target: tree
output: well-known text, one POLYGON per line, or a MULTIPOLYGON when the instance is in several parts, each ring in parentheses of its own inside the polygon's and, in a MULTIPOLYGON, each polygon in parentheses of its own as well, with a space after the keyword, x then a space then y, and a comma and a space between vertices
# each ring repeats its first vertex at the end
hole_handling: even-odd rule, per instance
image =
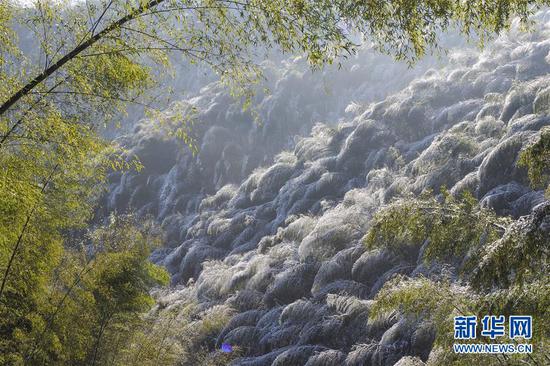
POLYGON ((66 250, 63 262, 58 268, 48 295, 49 301, 41 307, 45 320, 31 337, 19 348, 10 350, 5 354, 20 358, 31 364, 59 364, 88 365, 114 363, 117 358, 121 357, 121 350, 128 346, 137 331, 145 325, 143 314, 149 310, 154 303, 149 291, 154 287, 164 285, 168 282, 168 275, 164 269, 151 263, 149 257, 151 250, 160 245, 162 236, 156 225, 149 220, 140 222, 132 215, 116 216, 112 215, 108 224, 93 231, 89 237, 90 241, 82 251, 76 249, 66 250))
POLYGON ((519 163, 518 165, 527 168, 529 177, 533 188, 546 188, 546 193, 547 197, 550 197, 550 128, 543 128, 537 141, 526 148, 520 155, 519 163))
MULTIPOLYGON (((72 4, 36 0, 34 11, 26 10, 18 21, 29 25, 39 41, 40 54, 37 65, 21 68, 26 58, 17 52, 6 38, 1 51, 6 61, 1 73, 4 84, 0 94, 0 112, 5 124, 1 142, 5 143, 16 131, 37 122, 31 121, 35 110, 42 109, 60 99, 62 103, 76 99, 78 104, 111 106, 112 102, 134 100, 149 80, 150 69, 143 58, 149 58, 162 64, 166 62, 168 52, 178 52, 192 62, 206 63, 224 77, 238 80, 247 79, 254 70, 253 57, 262 49, 278 46, 283 52, 305 52, 313 66, 331 62, 344 52, 352 52, 354 47, 351 37, 358 32, 377 44, 378 48, 399 58, 417 59, 436 45, 438 32, 455 26, 466 34, 475 33, 482 40, 508 27, 512 17, 519 16, 524 23, 534 9, 548 3, 542 0, 454 1, 361 1, 247 0, 144 0, 126 2, 110 0, 72 4)), ((4 4, 1 13, 4 25, 12 7, 4 4)))
POLYGON ((435 347, 441 348, 443 352, 436 352, 435 365, 481 364, 496 365, 546 364, 550 356, 547 348, 550 325, 547 315, 550 299, 548 248, 550 243, 544 223, 550 215, 550 205, 544 205, 531 214, 516 221, 498 217, 488 209, 482 207, 467 193, 463 199, 452 198, 444 190, 443 199, 439 200, 429 196, 399 199, 378 212, 366 237, 366 244, 371 247, 382 247, 402 255, 407 253, 410 261, 411 247, 419 248, 424 242, 424 249, 421 253, 426 266, 441 269, 441 273, 427 277, 417 275, 409 277, 400 275, 388 281, 376 296, 371 315, 375 317, 389 311, 398 311, 404 316, 427 322, 436 329, 435 347), (531 341, 537 349, 532 355, 458 355, 450 351, 454 340, 452 327, 454 316, 476 315, 480 318, 488 314, 507 316, 519 314, 531 315, 537 326, 531 341))
MULTIPOLYGON (((426 242, 423 252, 423 256, 426 261, 436 260, 457 261, 462 262, 465 255, 475 258, 474 253, 487 243, 499 239, 510 222, 508 218, 497 217, 494 212, 489 209, 480 207, 476 199, 468 192, 458 198, 452 196, 447 190, 443 188, 441 199, 437 199, 427 192, 417 197, 404 197, 393 202, 383 209, 377 212, 371 223, 371 227, 365 239, 365 243, 369 248, 378 247, 388 248, 400 256, 407 257, 416 252, 426 242)), ((465 270, 472 269, 467 265, 465 270)))
POLYGON ((125 344, 125 339, 141 321, 140 316, 154 304, 153 298, 149 295, 149 290, 156 285, 167 285, 169 278, 167 272, 162 268, 149 262, 149 256, 152 248, 160 244, 160 237, 150 230, 155 228, 147 225, 137 229, 135 220, 130 216, 117 217, 113 216, 109 225, 104 229, 97 230, 94 236, 97 245, 98 244, 94 274, 91 280, 92 284, 91 292, 95 301, 96 320, 93 346, 90 350, 87 363, 91 365, 102 364, 107 364, 107 360, 115 358, 121 344, 125 344))

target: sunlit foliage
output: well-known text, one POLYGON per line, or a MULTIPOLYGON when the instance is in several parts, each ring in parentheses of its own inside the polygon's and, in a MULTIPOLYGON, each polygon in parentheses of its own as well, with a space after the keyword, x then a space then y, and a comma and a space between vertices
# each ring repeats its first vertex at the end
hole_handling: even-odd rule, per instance
POLYGON ((434 365, 457 365, 465 362, 494 365, 544 364, 548 358, 548 337, 550 326, 547 313, 550 302, 550 287, 548 280, 550 265, 548 251, 550 243, 544 228, 543 219, 549 215, 547 206, 515 222, 497 217, 490 211, 481 207, 469 194, 459 201, 445 193, 442 201, 430 197, 402 199, 381 210, 367 236, 367 245, 378 246, 405 253, 408 246, 426 243, 422 258, 428 266, 445 264, 451 266, 438 278, 397 276, 386 284, 376 297, 372 315, 378 316, 388 311, 397 310, 406 316, 412 316, 429 322, 437 329, 436 345, 442 351, 432 353, 434 365), (488 314, 503 315, 507 316, 520 314, 531 315, 536 326, 532 341, 536 350, 532 355, 458 355, 451 351, 453 340, 453 316, 476 315, 480 318, 488 314), (453 274, 455 268, 461 277, 457 280, 453 274))
POLYGON ((531 145, 520 154, 519 165, 527 168, 528 172, 529 178, 534 188, 546 188, 546 195, 550 197, 550 128, 546 128, 541 131, 540 139, 531 145))
MULTIPOLYGON (((90 243, 95 249, 92 255, 89 247, 67 249, 51 279, 42 274, 42 278, 49 281, 49 285, 32 304, 22 303, 18 314, 2 311, 2 339, 11 340, 8 344, 2 346, 2 364, 19 364, 23 362, 29 364, 105 364, 117 359, 121 350, 128 346, 137 332, 146 323, 142 315, 155 303, 149 293, 152 287, 167 284, 168 276, 165 270, 152 264, 148 260, 151 250, 160 243, 160 231, 149 222, 139 223, 131 216, 113 216, 108 226, 97 229, 90 236, 90 243), (33 314, 27 309, 33 304, 33 314), (5 332, 12 332, 9 338, 5 332)), ((17 299, 10 296, 10 301, 17 299)))
POLYGON ((384 247, 392 249, 398 254, 407 255, 413 248, 417 248, 426 241, 426 246, 423 253, 425 260, 450 260, 461 259, 470 251, 474 251, 485 243, 493 241, 501 235, 508 220, 504 218, 499 218, 490 210, 480 207, 471 194, 467 193, 461 198, 455 198, 444 190, 440 201, 428 193, 418 198, 413 197, 400 199, 392 203, 375 215, 366 239, 366 245, 370 247, 384 247))

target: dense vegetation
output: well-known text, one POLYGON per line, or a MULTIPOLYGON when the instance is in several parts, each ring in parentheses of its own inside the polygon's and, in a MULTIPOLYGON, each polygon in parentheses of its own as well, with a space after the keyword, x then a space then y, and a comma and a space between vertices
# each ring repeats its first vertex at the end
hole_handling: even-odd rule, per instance
POLYGON ((19 260, 5 286, 1 320, 2 340, 1 364, 47 364, 51 363, 70 364, 126 364, 118 362, 136 329, 143 326, 142 314, 155 302, 149 292, 152 287, 167 284, 168 277, 164 269, 150 263, 148 259, 152 249, 160 243, 160 234, 154 225, 139 223, 131 216, 112 216, 109 224, 86 235, 82 242, 66 243, 64 248, 61 242, 52 240, 46 248, 29 248, 19 252, 19 260), (36 263, 36 267, 24 268, 19 263, 25 260, 36 263))
POLYGON ((520 157, 519 164, 522 166, 527 167, 530 180, 534 188, 543 188, 547 185, 546 192, 547 196, 550 196, 550 129, 545 129, 538 140, 524 151, 520 157))
MULTIPOLYGON (((378 317, 386 311, 396 310, 429 322, 438 330, 435 346, 448 351, 456 341, 452 336, 453 316, 486 314, 510 315, 521 314, 532 315, 537 328, 533 336, 532 342, 538 351, 530 355, 498 355, 468 356, 442 351, 433 362, 442 365, 473 363, 519 365, 525 363, 539 365, 547 363, 550 355, 548 351, 550 325, 547 312, 550 305, 550 284, 547 279, 550 268, 548 252, 550 241, 536 217, 515 222, 497 217, 490 211, 479 207, 478 203, 469 194, 458 200, 445 193, 439 201, 433 198, 398 200, 382 210, 377 214, 365 241, 368 246, 387 248, 400 254, 407 250, 418 250, 422 247, 420 255, 423 261, 432 265, 437 261, 441 265, 450 265, 438 280, 423 277, 409 278, 399 275, 387 283, 375 299, 373 314, 378 317)), ((546 205, 537 212, 538 219, 547 216, 550 206, 546 205)))
MULTIPOLYGON (((0 2, 0 296, 0 364, 59 364, 84 365, 169 364, 174 362, 226 364, 228 355, 208 356, 214 337, 230 319, 230 309, 214 309, 197 320, 192 310, 188 318, 176 320, 187 331, 168 335, 166 322, 176 321, 158 306, 154 309, 163 316, 144 315, 155 305, 150 291, 169 282, 165 272, 148 261, 150 252, 163 238, 152 223, 129 216, 111 216, 107 224, 86 231, 109 170, 140 169, 140 162, 100 136, 100 127, 114 122, 113 117, 130 103, 147 104, 158 74, 164 72, 171 52, 181 53, 189 62, 209 65, 233 90, 235 95, 250 101, 249 84, 259 79, 260 71, 254 61, 270 48, 303 53, 314 67, 333 62, 354 51, 353 33, 358 31, 377 44, 380 50, 411 61, 434 49, 439 31, 454 27, 467 34, 475 34, 481 40, 508 27, 513 16, 518 16, 527 24, 529 14, 547 1, 364 1, 202 1, 155 0, 149 1, 102 1, 67 5, 63 2, 36 1, 35 7, 22 9, 9 1, 0 2), (33 42, 24 45, 16 36, 30 32, 33 42)), ((549 303, 543 276, 548 273, 547 255, 535 228, 526 232, 494 216, 467 197, 462 202, 445 197, 445 201, 414 199, 396 204, 380 214, 381 224, 372 231, 371 246, 387 244, 397 250, 408 250, 428 237, 427 258, 455 262, 470 251, 479 251, 484 260, 472 269, 475 276, 465 278, 479 293, 480 299, 508 312, 525 311, 541 317, 549 303), (530 300, 511 307, 506 290, 530 300), (396 215, 410 219, 394 221, 396 215), (509 252, 517 253, 510 262, 509 252), (465 224, 470 230, 458 229, 465 224)), ((536 185, 547 181, 548 140, 546 135, 523 155, 536 185)), ((381 309, 401 301, 399 291, 384 290, 380 302, 381 309)), ((541 319, 537 341, 545 342, 546 327, 541 319)), ((178 133, 187 139, 189 128, 183 120, 178 133)), ((419 284, 429 292, 434 286, 429 282, 419 284)), ((431 309, 434 318, 443 310, 431 309)), ((406 279, 396 285, 407 287, 406 279)))

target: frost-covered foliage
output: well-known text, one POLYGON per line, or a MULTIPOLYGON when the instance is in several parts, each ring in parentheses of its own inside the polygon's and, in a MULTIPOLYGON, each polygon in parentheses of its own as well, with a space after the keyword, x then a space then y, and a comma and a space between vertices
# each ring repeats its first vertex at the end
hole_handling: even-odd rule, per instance
MULTIPOLYGON (((293 154, 279 155, 284 149, 291 149, 298 144, 302 158, 311 159, 327 152, 323 142, 330 138, 325 129, 313 127, 320 121, 336 125, 342 116, 355 114, 372 101, 383 99, 387 94, 403 87, 416 76, 441 61, 433 57, 423 60, 413 69, 408 69, 406 65, 393 62, 391 58, 377 53, 370 47, 365 47, 360 53, 345 62, 341 71, 331 66, 321 73, 312 73, 304 59, 283 59, 276 57, 262 64, 266 80, 259 86, 251 107, 244 112, 242 102, 234 100, 221 82, 211 82, 211 75, 203 76, 203 86, 196 95, 173 103, 170 108, 137 124, 133 132, 118 139, 119 143, 129 150, 129 155, 138 156, 145 167, 142 172, 113 173, 110 177, 110 194, 104 198, 100 217, 111 211, 136 210, 143 215, 152 214, 162 220, 167 219, 167 227, 181 226, 184 215, 206 209, 209 204, 201 200, 223 199, 228 197, 230 188, 223 186, 240 184, 260 166, 267 166, 275 162, 290 163, 284 159, 297 159, 293 154), (317 138, 297 143, 298 136, 308 136, 312 131, 317 138), (191 149, 177 138, 183 136, 191 149)), ((193 69, 185 71, 193 81, 193 91, 201 81, 193 69)), ((263 179, 277 176, 284 183, 283 165, 263 179)), ((173 232, 172 245, 177 245, 186 234, 173 232)), ((255 195, 259 199, 267 199, 272 192, 258 190, 255 195)))
POLYGON ((429 197, 427 193, 419 198, 402 198, 391 203, 376 214, 365 240, 367 247, 379 247, 388 249, 400 256, 407 258, 414 257, 422 249, 421 257, 427 261, 440 260, 457 260, 463 262, 466 255, 470 257, 468 261, 477 261, 475 252, 487 244, 495 241, 500 238, 510 220, 503 218, 497 218, 493 211, 480 206, 468 191, 457 199, 444 190, 441 201, 429 197))
POLYGON ((530 180, 535 188, 542 188, 546 185, 548 185, 546 192, 547 196, 550 196, 550 128, 545 128, 541 133, 538 141, 524 150, 520 156, 519 165, 527 167, 530 180))
POLYGON ((467 363, 492 365, 541 364, 547 363, 549 353, 547 348, 550 325, 547 314, 550 303, 550 262, 548 252, 550 245, 550 206, 548 202, 536 206, 530 215, 524 216, 511 224, 509 219, 499 218, 476 203, 469 195, 458 201, 444 193, 442 202, 432 199, 400 199, 378 212, 366 238, 367 246, 381 246, 405 256, 416 248, 419 263, 422 259, 427 267, 438 268, 443 264, 447 268, 436 275, 416 271, 410 276, 397 276, 385 284, 375 299, 375 304, 371 309, 371 316, 380 316, 381 311, 399 311, 403 317, 413 316, 428 323, 437 332, 436 345, 442 350, 449 350, 456 341, 452 336, 453 316, 473 314, 501 314, 505 316, 516 314, 529 314, 537 325, 530 342, 537 345, 539 351, 532 355, 470 355, 466 357, 449 352, 442 352, 432 364, 450 365, 467 363))
MULTIPOLYGON (((517 275, 529 276, 529 265, 547 257, 550 213, 542 190, 531 190, 526 169, 517 165, 520 152, 539 137, 542 128, 550 125, 544 102, 550 80, 549 13, 540 13, 541 27, 534 33, 504 35, 482 52, 454 52, 445 68, 425 72, 400 91, 374 103, 352 102, 366 75, 352 72, 335 99, 325 99, 310 75, 287 65, 269 95, 258 96, 263 124, 255 124, 215 84, 205 88, 198 97, 186 103, 197 106, 204 123, 198 123, 199 152, 196 157, 143 122, 133 135, 123 139, 124 144, 140 156, 145 168, 140 174, 112 175, 110 195, 106 199, 106 208, 123 210, 130 206, 157 216, 169 233, 167 248, 154 254, 153 261, 166 265, 177 289, 159 300, 169 307, 181 301, 195 301, 200 312, 227 310, 227 321, 209 338, 200 333, 192 349, 203 347, 214 356, 223 342, 239 347, 239 356, 231 361, 234 365, 417 365, 446 363, 445 350, 433 347, 437 329, 424 319, 398 311, 378 311, 376 318, 370 314, 377 299, 394 306, 387 289, 402 286, 405 295, 415 288, 464 295, 465 288, 458 283, 460 262, 474 243, 493 242, 483 250, 478 273, 480 286, 506 285, 520 297, 534 292, 513 285, 517 275), (509 216, 518 222, 512 224, 513 239, 498 227, 485 238, 477 231, 446 231, 434 241, 440 245, 457 234, 471 242, 451 253, 455 260, 445 262, 445 252, 435 251, 437 262, 425 261, 423 254, 430 246, 418 236, 403 233, 397 246, 411 250, 394 251, 391 245, 372 245, 369 249, 363 244, 377 212, 401 197, 416 196, 430 190, 436 197, 434 204, 451 195, 457 208, 476 215, 494 211, 497 216, 509 216), (314 125, 317 120, 334 120, 339 117, 337 109, 349 102, 348 113, 336 123, 314 125), (503 266, 502 253, 516 252, 515 261, 511 267, 503 266), (468 191, 473 198, 460 201, 468 191)), ((451 224, 490 225, 494 222, 472 222, 469 215, 457 216, 451 224)), ((412 303, 418 307, 439 304, 436 297, 412 303)), ((531 284, 544 286, 547 270, 531 284)), ((495 302, 512 301, 505 292, 495 302)), ((441 307, 438 321, 450 314, 441 307)), ((535 302, 543 311, 546 299, 535 302)), ((439 223, 446 223, 447 215, 441 215, 439 223)), ((365 101, 377 99, 366 94, 365 101)))

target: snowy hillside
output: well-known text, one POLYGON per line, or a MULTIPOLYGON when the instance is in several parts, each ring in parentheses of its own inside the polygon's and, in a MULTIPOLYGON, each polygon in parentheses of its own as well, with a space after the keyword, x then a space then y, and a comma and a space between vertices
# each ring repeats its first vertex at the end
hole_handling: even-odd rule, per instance
MULTIPOLYGON (((482 52, 453 50, 446 62, 427 60, 411 70, 366 51, 347 64, 347 72, 326 71, 322 78, 306 70, 299 61, 266 64, 271 93, 256 97, 261 124, 257 124, 216 84, 209 84, 196 96, 163 113, 169 119, 179 107, 184 115, 193 105, 199 112, 197 131, 200 152, 194 157, 184 145, 154 129, 149 121, 143 121, 133 134, 120 139, 121 143, 142 159, 144 171, 111 174, 109 195, 105 199, 104 211, 132 209, 158 217, 167 233, 166 247, 154 253, 153 260, 166 266, 172 275, 173 290, 160 296, 165 310, 190 302, 197 303, 197 318, 214 309, 230 314, 230 321, 207 346, 212 352, 225 342, 242 350, 234 365, 393 365, 406 355, 428 360, 435 334, 429 324, 411 321, 393 313, 383 320, 368 319, 372 299, 389 279, 397 274, 438 278, 443 270, 453 272, 457 268, 428 265, 418 259, 420 248, 403 259, 381 249, 367 250, 363 241, 373 215, 394 198, 431 190, 437 195, 443 185, 456 195, 467 190, 498 214, 517 218, 545 208, 544 192, 531 190, 525 170, 516 166, 519 151, 536 138, 543 127, 550 125, 548 113, 550 93, 550 23, 544 23, 550 13, 540 15, 542 27, 534 33, 504 35, 482 52)), ((403 358, 398 365, 423 364, 410 358, 403 358)))

